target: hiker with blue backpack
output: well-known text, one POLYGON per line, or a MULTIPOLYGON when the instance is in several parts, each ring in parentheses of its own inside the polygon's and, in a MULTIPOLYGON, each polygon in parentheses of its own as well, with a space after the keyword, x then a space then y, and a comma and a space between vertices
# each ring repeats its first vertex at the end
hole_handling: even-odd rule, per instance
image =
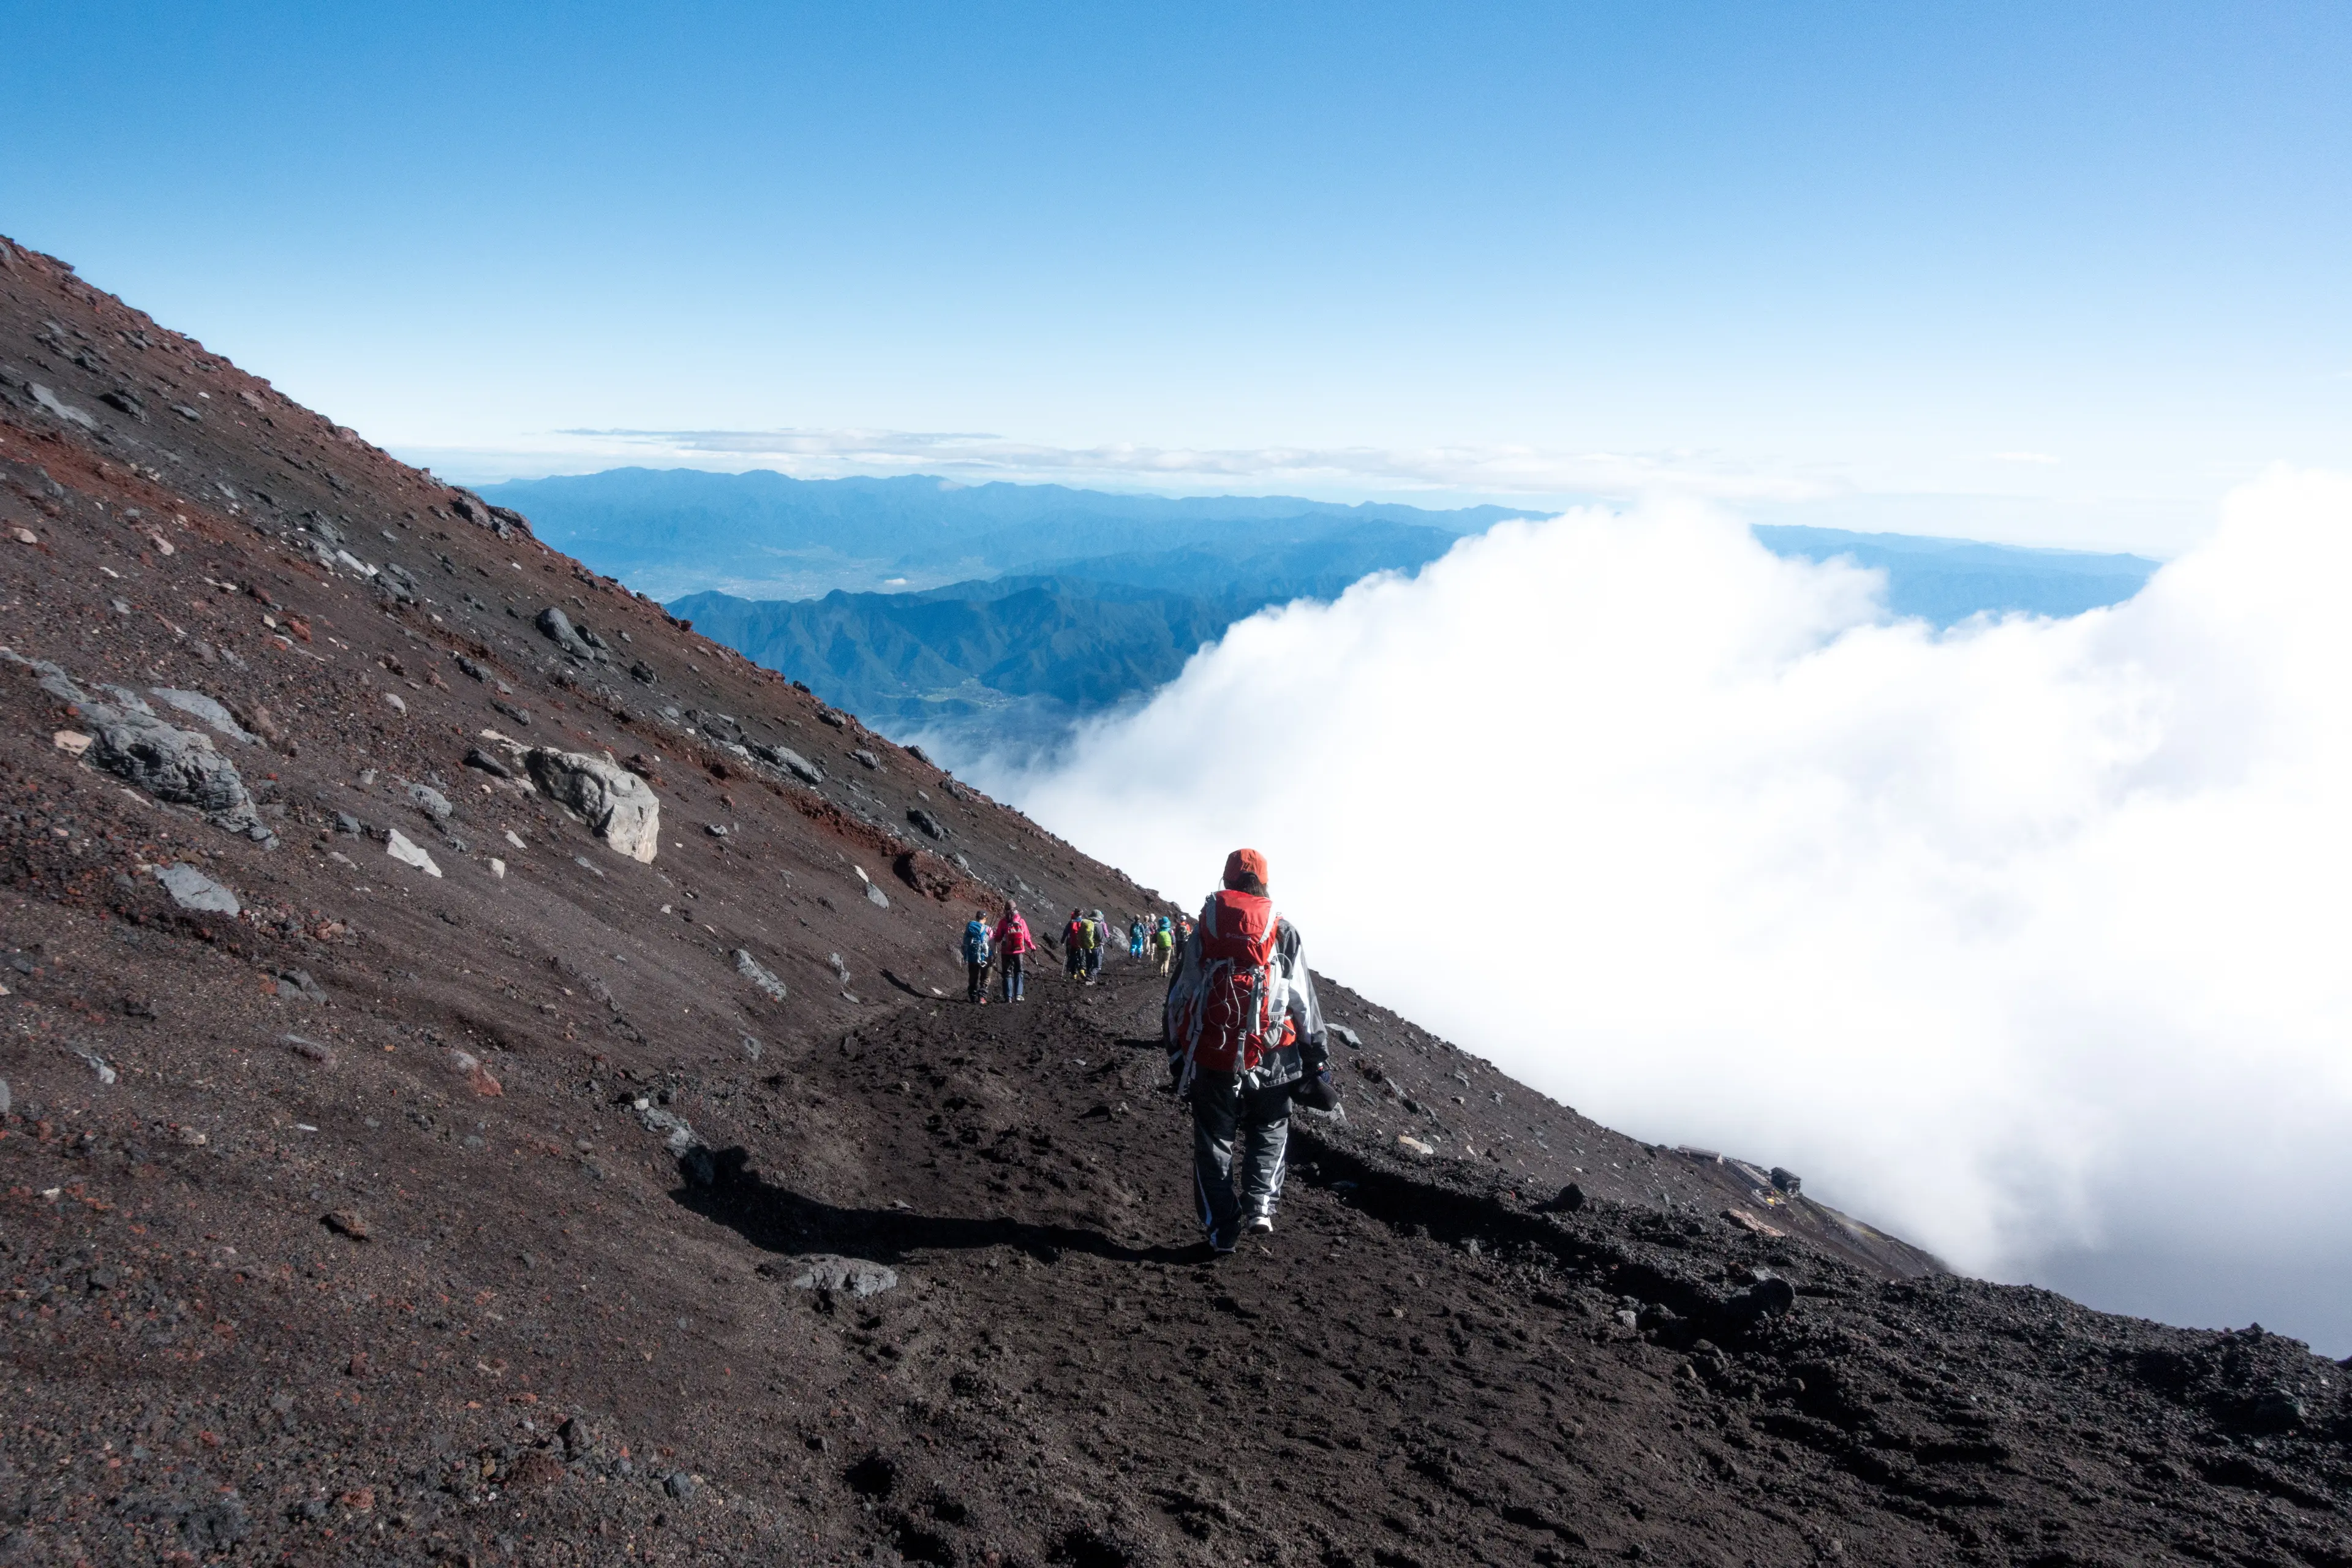
POLYGON ((1212 894, 1181 951, 1165 1005, 1163 1028, 1172 1087, 1193 1110, 1195 1198, 1208 1246, 1215 1256, 1232 1253, 1244 1232, 1270 1234, 1284 1179, 1289 1113, 1294 1102, 1327 1113, 1341 1102, 1329 1071, 1326 1028, 1297 929, 1276 913, 1267 890, 1265 857, 1244 847, 1227 857, 1221 891, 1212 894))
POLYGON ((1144 958, 1146 952, 1146 926, 1143 917, 1138 916, 1131 919, 1128 932, 1129 955, 1131 959, 1144 958))
POLYGON ((979 910, 964 929, 962 939, 962 954, 968 969, 968 1001, 976 1005, 986 1005, 986 983, 992 957, 991 929, 986 911, 979 910))

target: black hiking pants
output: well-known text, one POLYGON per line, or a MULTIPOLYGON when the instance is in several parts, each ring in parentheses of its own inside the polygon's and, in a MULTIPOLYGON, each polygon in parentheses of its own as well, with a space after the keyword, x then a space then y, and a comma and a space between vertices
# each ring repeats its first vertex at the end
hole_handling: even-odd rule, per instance
POLYGON ((989 963, 985 961, 974 962, 968 961, 968 1002, 980 1003, 985 995, 989 963))
POLYGON ((1194 1173, 1198 1214, 1213 1246, 1231 1247, 1247 1219, 1275 1215, 1285 1174, 1291 1085, 1244 1089, 1235 1074, 1197 1073, 1190 1092, 1194 1120, 1194 1173))

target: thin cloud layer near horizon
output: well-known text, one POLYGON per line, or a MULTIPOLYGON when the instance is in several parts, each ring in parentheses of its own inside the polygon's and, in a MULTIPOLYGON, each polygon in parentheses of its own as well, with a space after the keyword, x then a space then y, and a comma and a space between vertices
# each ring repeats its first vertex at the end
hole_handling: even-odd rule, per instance
POLYGON ((1775 507, 1776 521, 2172 553, 2198 537, 2221 493, 2275 461, 2352 467, 2352 321, 2344 310, 2352 103, 2340 90, 2352 19, 2329 5, 1911 8, 1278 6, 1174 14, 1145 7, 436 5, 377 8, 100 4, 26 13, 0 65, 16 131, 0 175, 0 224, 385 446, 467 482, 650 462, 889 474, 929 456, 949 472, 1111 487, 1551 505, 1676 489, 1775 507), (925 432, 983 432, 949 451, 925 432))
POLYGON ((1276 902, 1302 926, 1315 963, 1611 1126, 1796 1168, 1822 1195, 1976 1272, 2069 1288, 2096 1305, 2182 1322, 2263 1324, 2352 1352, 2352 1225, 2338 1200, 2341 1151, 2352 1138, 2352 922, 2340 890, 2352 881, 2352 716, 2339 688, 2352 648, 2339 589, 2352 567, 2352 478, 2281 470, 2230 497, 2218 531, 2122 605, 2066 619, 1976 620, 1944 633, 1883 615, 1875 574, 1772 556, 1737 518, 1688 502, 1497 526, 1411 578, 1371 578, 1329 605, 1302 602, 1238 624, 1139 713, 1095 727, 1063 764, 1032 772, 960 761, 959 769, 1180 903, 1198 900, 1236 843, 1268 852, 1276 902), (1279 743, 1233 750, 1262 717, 1279 743))

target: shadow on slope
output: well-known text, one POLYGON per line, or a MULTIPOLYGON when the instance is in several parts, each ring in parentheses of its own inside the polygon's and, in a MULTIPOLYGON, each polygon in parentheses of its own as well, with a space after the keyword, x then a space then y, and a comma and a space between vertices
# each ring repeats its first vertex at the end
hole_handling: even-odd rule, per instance
POLYGON ((857 1208, 831 1204, 772 1182, 751 1167, 751 1153, 739 1145, 718 1152, 713 1158, 716 1178, 708 1187, 688 1181, 670 1194, 678 1205, 732 1230, 761 1249, 790 1257, 839 1253, 898 1264, 918 1254, 1007 1247, 1044 1263, 1055 1263, 1066 1254, 1081 1254, 1120 1264, 1199 1262, 1205 1252, 1201 1247, 1126 1246, 1087 1227, 1018 1221, 1005 1216, 977 1218, 923 1214, 906 1208, 857 1208))

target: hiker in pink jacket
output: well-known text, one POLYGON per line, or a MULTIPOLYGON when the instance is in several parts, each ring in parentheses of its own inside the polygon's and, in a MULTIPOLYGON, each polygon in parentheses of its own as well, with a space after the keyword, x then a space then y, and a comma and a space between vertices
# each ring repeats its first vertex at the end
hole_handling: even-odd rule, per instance
POLYGON ((991 942, 1002 977, 1003 1001, 1009 1003, 1020 1001, 1024 996, 1024 956, 1038 946, 1016 905, 1008 900, 1002 918, 996 926, 991 942))

